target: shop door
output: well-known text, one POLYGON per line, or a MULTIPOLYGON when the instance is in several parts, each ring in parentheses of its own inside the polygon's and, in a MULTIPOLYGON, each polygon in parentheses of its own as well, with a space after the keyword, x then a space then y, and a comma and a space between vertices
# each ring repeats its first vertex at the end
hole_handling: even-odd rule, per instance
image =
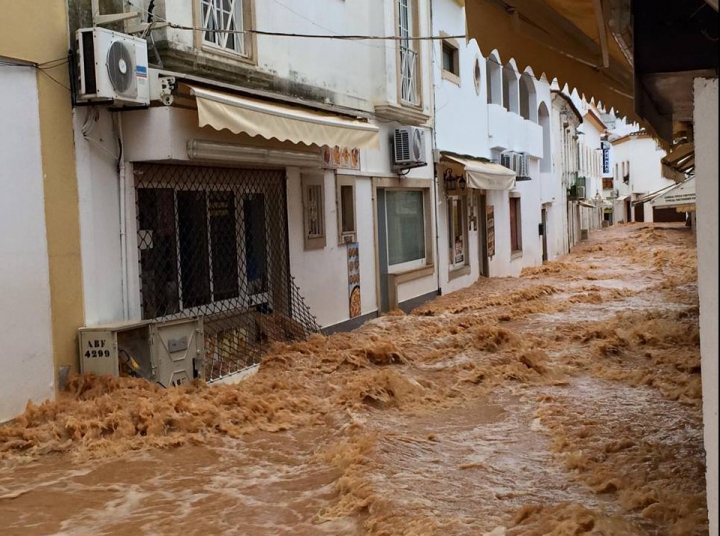
POLYGON ((639 222, 643 222, 645 221, 644 214, 644 205, 645 204, 641 203, 635 206, 635 217, 634 221, 639 222))
POLYGON ((488 241, 487 228, 487 220, 486 197, 483 193, 478 193, 478 210, 476 215, 478 223, 478 234, 479 246, 478 250, 479 254, 479 267, 480 275, 484 277, 489 277, 489 261, 487 253, 487 245, 488 241))

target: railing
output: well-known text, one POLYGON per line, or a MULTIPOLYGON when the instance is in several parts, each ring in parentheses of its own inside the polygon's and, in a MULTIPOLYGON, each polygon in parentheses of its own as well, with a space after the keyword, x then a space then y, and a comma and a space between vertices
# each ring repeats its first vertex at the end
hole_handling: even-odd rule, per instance
POLYGON ((414 105, 419 105, 419 94, 417 84, 417 73, 418 53, 410 48, 409 44, 401 43, 400 48, 401 72, 401 98, 403 102, 414 105))

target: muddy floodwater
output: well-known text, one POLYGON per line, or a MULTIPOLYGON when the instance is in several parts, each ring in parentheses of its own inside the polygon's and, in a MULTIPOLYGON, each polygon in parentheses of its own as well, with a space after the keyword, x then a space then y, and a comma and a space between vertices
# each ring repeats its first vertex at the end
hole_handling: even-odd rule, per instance
POLYGON ((408 314, 384 315, 352 333, 274 347, 256 375, 237 386, 190 386, 167 390, 135 380, 76 377, 58 402, 29 407, 22 417, 0 428, 0 533, 7 535, 383 535, 387 536, 650 535, 688 536, 708 534, 702 428, 696 254, 691 230, 672 224, 618 226, 598 232, 567 256, 526 271, 520 279, 484 279, 462 291, 441 297, 408 314))

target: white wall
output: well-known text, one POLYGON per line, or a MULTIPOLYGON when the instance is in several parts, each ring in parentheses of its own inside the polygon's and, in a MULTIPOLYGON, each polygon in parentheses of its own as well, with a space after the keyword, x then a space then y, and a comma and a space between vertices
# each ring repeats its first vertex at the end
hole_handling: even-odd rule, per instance
POLYGON ((717 261, 718 239, 718 78, 712 80, 696 79, 694 84, 695 106, 694 120, 695 128, 698 261, 698 290, 700 298, 700 340, 702 361, 703 407, 705 431, 704 438, 707 457, 707 494, 710 525, 710 534, 718 534, 718 327, 718 265, 717 261))
MULTIPOLYGON (((611 158, 613 173, 615 169, 615 164, 619 164, 619 176, 615 178, 614 185, 620 196, 628 195, 634 193, 650 193, 675 183, 671 179, 663 178, 661 162, 666 155, 665 151, 658 147, 654 139, 645 136, 629 137, 626 141, 618 141, 611 146, 611 158), (630 162, 630 182, 627 186, 622 179, 622 164, 625 160, 630 162)), ((645 215, 647 216, 650 207, 646 207, 645 215)))
MULTIPOLYGON (((301 178, 300 169, 289 167, 287 188, 288 196, 288 208, 289 246, 291 271, 309 307, 321 326, 326 327, 349 319, 347 249, 346 245, 338 245, 338 232, 335 172, 324 171, 326 238, 326 248, 305 251, 301 178)), ((362 314, 377 312, 372 191, 371 179, 359 176, 355 183, 357 233, 360 261, 360 281, 362 301, 362 314)))
MULTIPOLYGON (((326 93, 329 100, 336 104, 372 112, 374 104, 396 103, 398 95, 396 69, 396 41, 336 41, 269 36, 257 36, 255 59, 258 71, 276 76, 290 83, 306 84, 326 93)), ((365 0, 361 2, 309 2, 305 0, 285 0, 281 3, 261 0, 254 0, 255 27, 262 30, 288 33, 390 35, 396 35, 395 0, 365 0)), ((160 39, 166 38, 174 48, 197 53, 200 58, 207 58, 230 65, 237 64, 234 59, 198 51, 194 46, 193 32, 175 29, 168 29, 157 33, 160 39)), ((179 25, 193 26, 193 0, 162 0, 157 3, 156 14, 179 25)), ((428 1, 420 1, 417 35, 428 35, 430 15, 428 1)), ((429 42, 421 42, 421 73, 430 73, 431 48, 429 42)), ((426 113, 432 109, 430 76, 422 76, 423 90, 423 107, 426 113)), ((133 0, 133 3, 147 5, 148 0, 133 0)))
POLYGON ((43 176, 36 76, 35 70, 27 67, 3 67, 0 71, 0 188, 0 303, 0 341, 2 345, 0 385, 0 422, 13 418, 23 410, 28 400, 39 402, 54 397, 53 358, 48 257, 44 205, 43 176))

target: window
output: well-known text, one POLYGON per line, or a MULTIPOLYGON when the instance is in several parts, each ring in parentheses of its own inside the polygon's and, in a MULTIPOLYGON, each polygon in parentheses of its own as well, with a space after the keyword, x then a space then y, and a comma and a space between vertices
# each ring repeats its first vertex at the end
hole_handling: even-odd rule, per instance
POLYGON ((475 88, 477 95, 480 95, 481 89, 481 75, 482 77, 480 62, 479 58, 476 58, 474 68, 473 76, 475 88))
POLYGON ((521 205, 519 197, 512 197, 509 199, 510 215, 510 228, 511 250, 512 253, 517 253, 522 251, 522 239, 521 216, 521 205))
POLYGON ((459 85, 460 81, 459 54, 458 46, 449 41, 442 41, 442 74, 443 78, 451 81, 459 85))
POLYGON ((546 173, 552 172, 552 158, 550 117, 548 108, 545 102, 541 102, 538 108, 537 117, 538 115, 538 122, 542 129, 543 137, 543 155, 540 164, 540 168, 541 172, 546 173))
POLYGON ((356 220, 355 197, 355 178, 338 176, 336 182, 337 202, 338 224, 339 235, 338 240, 340 244, 356 241, 356 220))
POLYGON ((467 223, 465 203, 463 198, 459 197, 449 197, 448 202, 449 259, 450 270, 462 268, 467 264, 467 223))
POLYGON ((507 110, 513 113, 519 113, 519 90, 517 76, 515 71, 512 66, 509 64, 503 68, 502 77, 502 86, 503 104, 506 109, 507 110))
POLYGON ((622 165, 623 165, 623 180, 624 184, 629 185, 630 179, 630 162, 628 161, 624 161, 622 165))
POLYGON ((251 27, 248 23, 251 18, 250 7, 251 0, 200 0, 201 8, 202 43, 222 51, 242 56, 249 56, 251 40, 249 34, 236 33, 251 27))
POLYGON ((523 118, 538 123, 537 111, 538 109, 537 98, 534 82, 532 78, 528 73, 524 73, 520 78, 519 88, 520 102, 520 114, 523 118))
POLYGON ((502 88, 503 84, 502 79, 501 66, 499 61, 495 56, 491 54, 486 61, 487 102, 490 104, 502 104, 502 88))
POLYGON ((613 179, 611 178, 603 178, 602 181, 602 186, 604 190, 612 190, 613 188, 613 179))
POLYGON ((386 190, 386 215, 388 263, 393 271, 400 271, 425 265, 426 257, 425 220, 424 193, 420 190, 386 190))
POLYGON ((415 30, 415 14, 413 10, 412 0, 397 0, 398 10, 399 61, 400 65, 400 90, 401 102, 416 106, 420 104, 420 96, 418 80, 418 67, 419 59, 417 51, 415 49, 414 41, 410 38, 414 36, 415 30))
POLYGON ((324 176, 320 174, 315 175, 303 175, 302 179, 305 245, 305 249, 323 249, 326 245, 324 180, 324 176))
POLYGON ((143 318, 156 318, 211 304, 240 298, 242 289, 252 296, 268 291, 268 271, 267 224, 265 208, 265 195, 260 193, 243 193, 230 187, 222 189, 209 185, 190 190, 168 187, 145 187, 137 189, 138 216, 143 318))

